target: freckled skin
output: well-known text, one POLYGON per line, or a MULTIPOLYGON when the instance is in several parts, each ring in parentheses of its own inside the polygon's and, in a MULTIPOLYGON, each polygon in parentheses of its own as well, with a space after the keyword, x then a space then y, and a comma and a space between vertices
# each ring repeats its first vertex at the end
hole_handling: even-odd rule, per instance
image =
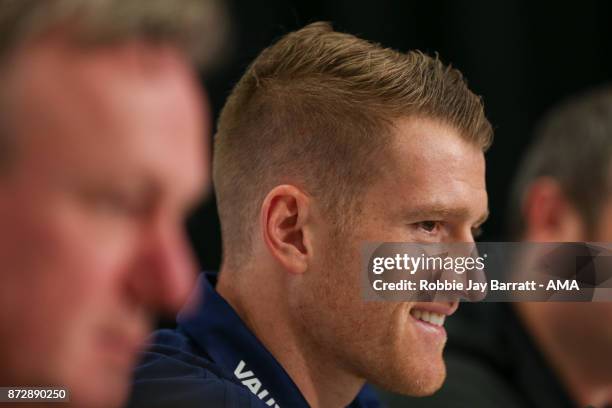
MULTIPOLYGON (((453 128, 425 118, 414 118, 398 121, 385 172, 363 196, 363 210, 349 235, 334 238, 328 223, 318 223, 315 228, 315 247, 312 253, 322 254, 311 267, 313 273, 306 273, 290 296, 297 311, 297 320, 314 349, 322 351, 319 359, 336 362, 346 369, 387 389, 411 395, 428 395, 440 387, 445 377, 445 367, 442 357, 445 338, 424 332, 410 316, 410 309, 419 305, 414 303, 364 302, 361 297, 360 280, 360 244, 365 241, 410 242, 473 242, 472 229, 486 216, 487 208, 484 155, 480 149, 463 140, 453 128), (450 210, 445 219, 428 216, 427 210, 433 208, 450 210), (418 207, 425 210, 420 219, 406 219, 405 214, 418 207), (430 220, 438 222, 439 228, 432 232, 424 231, 420 224, 430 220)), ((452 308, 457 304, 445 304, 452 308)))

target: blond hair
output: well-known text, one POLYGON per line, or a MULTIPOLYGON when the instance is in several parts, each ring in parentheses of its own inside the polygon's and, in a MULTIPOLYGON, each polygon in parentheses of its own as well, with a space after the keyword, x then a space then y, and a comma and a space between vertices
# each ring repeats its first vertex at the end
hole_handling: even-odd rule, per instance
POLYGON ((319 22, 287 35, 261 53, 249 67, 230 95, 219 119, 213 159, 213 175, 222 230, 225 262, 238 262, 249 253, 252 233, 263 198, 272 187, 286 181, 298 184, 321 202, 331 221, 341 229, 360 206, 357 197, 378 174, 376 161, 390 144, 391 129, 394 121, 405 116, 422 116, 438 120, 455 128, 463 138, 486 151, 492 140, 492 128, 485 116, 481 99, 469 90, 460 72, 427 55, 417 51, 401 53, 344 33, 335 32, 329 24, 319 22))

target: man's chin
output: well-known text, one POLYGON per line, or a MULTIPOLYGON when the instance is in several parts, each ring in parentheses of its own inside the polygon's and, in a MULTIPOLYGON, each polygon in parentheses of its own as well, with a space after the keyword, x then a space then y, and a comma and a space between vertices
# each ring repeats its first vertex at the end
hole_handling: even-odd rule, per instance
POLYGON ((429 396, 433 394, 441 388, 446 377, 446 368, 444 363, 442 361, 427 366, 415 367, 399 370, 393 375, 389 375, 380 382, 376 381, 376 385, 388 391, 406 396, 421 397, 429 396))
POLYGON ((434 379, 429 379, 429 381, 424 381, 421 387, 417 388, 415 392, 414 396, 418 397, 422 397, 431 396, 441 388, 446 378, 445 372, 434 379))

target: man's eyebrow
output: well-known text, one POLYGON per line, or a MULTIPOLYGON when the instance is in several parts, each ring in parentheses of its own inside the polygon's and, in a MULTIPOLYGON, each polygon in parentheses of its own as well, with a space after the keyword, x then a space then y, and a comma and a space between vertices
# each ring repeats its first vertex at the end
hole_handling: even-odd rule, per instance
MULTIPOLYGON (((426 204, 406 209, 403 213, 404 218, 409 219, 422 219, 439 217, 441 218, 446 217, 467 218, 470 216, 471 212, 467 207, 454 207, 449 205, 445 205, 441 203, 433 203, 431 204, 426 204)), ((475 225, 479 225, 485 222, 490 214, 488 208, 478 219, 475 223, 475 225)))
POLYGON ((421 205, 417 207, 407 208, 402 212, 402 218, 410 220, 421 220, 429 218, 442 218, 447 217, 450 215, 456 216, 461 214, 447 206, 439 205, 440 204, 432 205, 427 204, 425 205, 421 205))

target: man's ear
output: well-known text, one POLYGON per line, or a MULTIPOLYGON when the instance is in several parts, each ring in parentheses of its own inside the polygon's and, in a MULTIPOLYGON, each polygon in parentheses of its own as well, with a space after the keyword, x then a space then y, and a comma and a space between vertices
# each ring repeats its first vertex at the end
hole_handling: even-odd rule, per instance
POLYGON ((308 229, 311 213, 309 197, 297 187, 290 185, 280 185, 273 188, 264 199, 261 209, 260 219, 264 242, 273 257, 288 271, 297 274, 305 272, 308 266, 308 261, 312 253, 310 234, 308 229))
POLYGON ((549 242, 580 241, 584 233, 584 224, 578 213, 568 199, 557 181, 549 177, 542 177, 534 181, 526 191, 522 209, 526 227, 527 239, 535 241, 549 242))

